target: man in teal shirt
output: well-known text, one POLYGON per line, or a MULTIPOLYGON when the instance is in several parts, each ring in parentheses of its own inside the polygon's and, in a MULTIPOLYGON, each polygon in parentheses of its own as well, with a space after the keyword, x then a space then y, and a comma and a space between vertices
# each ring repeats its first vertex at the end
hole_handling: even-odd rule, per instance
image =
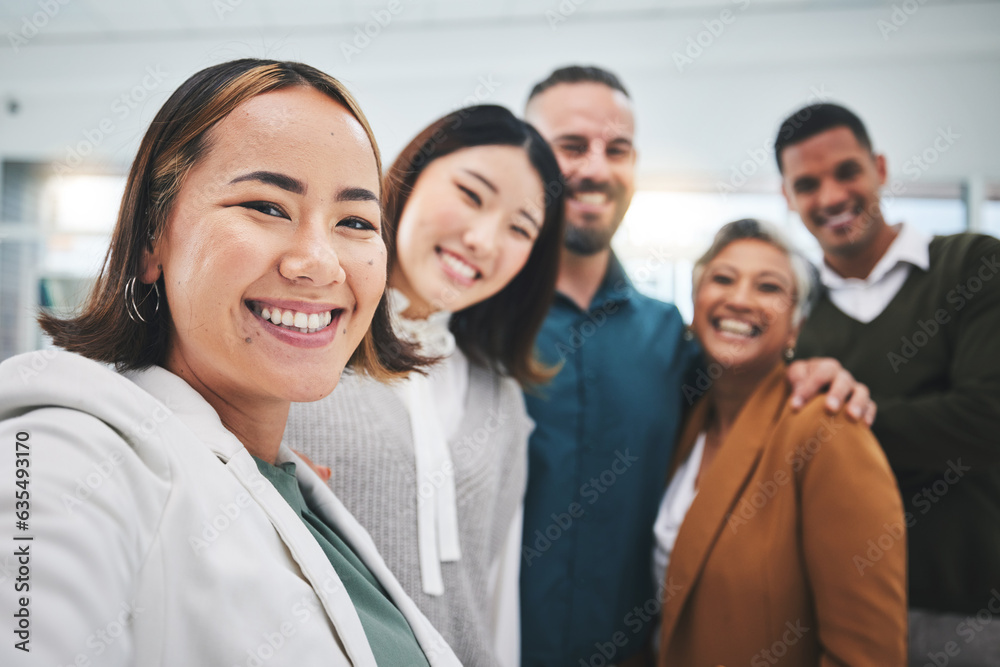
MULTIPOLYGON (((682 413, 688 404, 682 387, 697 388, 692 376, 699 363, 695 344, 684 337, 684 324, 676 307, 637 293, 609 246, 634 194, 635 161, 633 104, 618 77, 597 67, 566 67, 555 72, 532 89, 525 116, 552 146, 564 175, 567 230, 554 303, 537 341, 538 352, 547 363, 562 363, 552 382, 526 394, 527 407, 537 426, 529 444, 529 472, 521 566, 522 660, 523 667, 599 667, 624 661, 642 650, 658 619, 662 593, 654 589, 651 567, 652 529, 682 413)), ((833 361, 796 365, 796 397, 805 398, 833 380, 827 404, 837 405, 849 394, 856 416, 874 416, 865 388, 856 389, 852 378, 833 361)))

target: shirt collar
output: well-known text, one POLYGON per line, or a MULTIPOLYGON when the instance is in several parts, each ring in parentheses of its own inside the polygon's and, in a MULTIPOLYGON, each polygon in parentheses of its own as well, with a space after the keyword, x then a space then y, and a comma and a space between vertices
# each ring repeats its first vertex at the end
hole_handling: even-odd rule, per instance
POLYGON ((591 303, 599 305, 609 302, 620 303, 628 301, 631 297, 635 288, 625 272, 621 263, 613 251, 611 252, 605 275, 591 303))
POLYGON ((434 357, 444 357, 454 352, 456 348, 456 341, 449 328, 451 312, 442 310, 430 314, 426 319, 416 320, 406 318, 403 313, 411 304, 403 292, 391 287, 387 291, 391 319, 394 330, 403 339, 418 346, 422 354, 434 357))
MULTIPOLYGON (((608 303, 623 303, 628 301, 634 291, 634 287, 624 270, 616 255, 611 251, 605 274, 591 302, 591 307, 597 306, 608 303)), ((557 290, 556 295, 557 300, 562 300, 578 309, 574 301, 557 290)))
POLYGON ((819 270, 821 282, 828 288, 837 288, 850 284, 862 283, 868 285, 877 283, 899 264, 907 263, 925 271, 929 269, 929 245, 933 237, 912 225, 900 223, 898 234, 866 279, 844 278, 838 274, 823 261, 819 270))
POLYGON ((244 447, 241 441, 225 427, 215 409, 189 384, 179 376, 160 366, 152 366, 142 370, 126 372, 125 376, 165 405, 169 413, 180 419, 219 458, 227 462, 244 447))
POLYGON ((294 461, 280 461, 272 464, 257 457, 252 456, 260 473, 277 489, 280 494, 301 517, 306 502, 299 487, 299 483, 296 477, 296 465, 294 461))

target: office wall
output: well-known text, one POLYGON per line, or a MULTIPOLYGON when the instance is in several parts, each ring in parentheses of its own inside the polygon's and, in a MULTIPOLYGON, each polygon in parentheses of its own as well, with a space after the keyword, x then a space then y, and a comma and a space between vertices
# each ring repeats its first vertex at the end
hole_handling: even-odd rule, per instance
MULTIPOLYGON (((609 10, 609 2, 570 0, 523 5, 508 18, 427 16, 414 0, 398 0, 400 11, 364 48, 353 51, 356 32, 384 3, 357 4, 339 23, 309 26, 305 12, 278 26, 266 26, 253 0, 243 0, 220 16, 204 1, 199 29, 60 31, 60 20, 74 26, 68 14, 83 0, 68 0, 60 15, 18 50, 0 43, 0 159, 75 161, 73 150, 105 164, 127 164, 154 110, 183 79, 201 67, 230 58, 246 56, 301 59, 346 80, 370 115, 388 158, 418 129, 443 111, 480 98, 520 108, 531 83, 556 66, 571 62, 597 62, 619 72, 635 96, 643 183, 715 183, 771 139, 781 116, 820 95, 849 104, 867 120, 878 145, 896 166, 928 149, 942 130, 958 137, 923 176, 926 181, 1000 177, 1000 125, 995 121, 1000 98, 1000 3, 908 3, 716 2, 680 7, 609 10)), ((766 182, 776 173, 769 161, 754 177, 766 182)), ((5 18, 7 38, 18 21, 5 18)))

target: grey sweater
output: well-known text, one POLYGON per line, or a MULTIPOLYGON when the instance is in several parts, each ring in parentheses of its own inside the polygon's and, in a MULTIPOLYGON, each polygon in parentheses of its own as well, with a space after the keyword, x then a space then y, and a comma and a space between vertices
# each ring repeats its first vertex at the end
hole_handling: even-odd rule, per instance
POLYGON ((360 375, 345 373, 333 394, 315 403, 292 404, 284 439, 285 444, 333 470, 329 485, 350 511, 370 533, 391 571, 465 665, 486 666, 498 665, 493 644, 492 601, 488 591, 491 568, 502 554, 511 524, 525 491, 527 464, 526 443, 532 427, 519 386, 514 381, 470 363, 466 407, 457 434, 448 442, 455 476, 461 560, 441 563, 445 592, 440 597, 423 593, 418 548, 415 458, 408 411, 393 388, 360 375))

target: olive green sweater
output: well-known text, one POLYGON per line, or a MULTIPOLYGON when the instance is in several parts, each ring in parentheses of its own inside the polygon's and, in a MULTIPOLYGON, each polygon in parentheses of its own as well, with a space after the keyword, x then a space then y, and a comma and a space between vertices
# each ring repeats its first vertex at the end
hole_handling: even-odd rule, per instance
POLYGON ((873 431, 884 448, 901 488, 908 529, 910 606, 945 612, 974 613, 983 608, 1000 582, 1000 240, 973 233, 934 238, 929 247, 929 271, 914 267, 902 288, 885 310, 869 323, 860 323, 839 310, 824 293, 802 330, 798 346, 798 357, 829 356, 837 358, 857 379, 869 386, 879 408, 873 431))

